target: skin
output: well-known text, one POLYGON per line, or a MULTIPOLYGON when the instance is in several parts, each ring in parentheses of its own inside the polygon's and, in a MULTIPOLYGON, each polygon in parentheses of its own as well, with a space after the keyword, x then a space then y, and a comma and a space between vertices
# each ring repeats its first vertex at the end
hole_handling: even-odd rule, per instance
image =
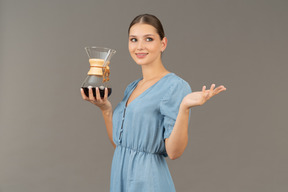
MULTIPOLYGON (((166 70, 162 63, 161 54, 167 47, 167 38, 165 37, 161 40, 159 35, 154 27, 147 24, 137 23, 130 28, 128 43, 129 52, 131 56, 138 65, 141 66, 143 78, 138 84, 130 96, 126 104, 127 106, 138 96, 164 76, 170 72, 166 70)), ((221 92, 227 89, 222 85, 215 88, 215 84, 212 84, 207 91, 205 84, 202 88, 202 91, 193 92, 185 96, 181 102, 178 115, 172 132, 169 138, 165 138, 165 146, 169 158, 173 160, 179 158, 183 153, 188 143, 188 132, 189 110, 190 108, 202 105, 211 98, 221 92)), ((96 88, 96 99, 92 93, 92 89, 89 89, 89 97, 85 96, 83 89, 81 89, 81 94, 83 99, 92 103, 99 107, 102 112, 109 138, 114 148, 116 147, 113 141, 112 130, 113 127, 112 122, 112 106, 110 102, 107 98, 108 96, 108 91, 106 87, 103 100, 100 96, 99 88, 96 88)))

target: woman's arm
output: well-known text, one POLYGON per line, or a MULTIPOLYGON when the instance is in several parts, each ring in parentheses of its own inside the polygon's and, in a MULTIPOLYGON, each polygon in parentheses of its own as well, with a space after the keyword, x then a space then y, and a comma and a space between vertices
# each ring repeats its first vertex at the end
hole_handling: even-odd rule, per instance
POLYGON ((113 111, 111 110, 107 110, 109 111, 102 111, 102 114, 105 122, 106 128, 108 135, 110 141, 114 148, 114 150, 116 146, 114 142, 113 141, 113 122, 112 124, 113 111))
POLYGON ((175 159, 179 158, 183 153, 188 143, 188 130, 189 114, 189 110, 191 107, 198 106, 202 105, 213 96, 227 89, 222 85, 214 89, 216 84, 212 84, 210 90, 206 90, 206 86, 203 86, 202 91, 203 92, 195 92, 191 93, 184 97, 179 108, 179 110, 174 127, 170 135, 170 137, 165 139, 165 145, 167 153, 170 159, 174 160, 175 159))
POLYGON ((96 87, 96 97, 94 97, 93 93, 91 88, 89 88, 89 97, 86 96, 83 89, 81 87, 81 94, 83 99, 90 102, 95 105, 99 107, 102 112, 103 117, 105 122, 106 128, 110 142, 111 142, 114 148, 116 147, 115 143, 113 141, 113 125, 112 121, 113 113, 112 106, 108 99, 108 90, 106 87, 105 90, 104 98, 101 98, 100 95, 99 89, 100 88, 96 87))
POLYGON ((188 143, 188 131, 189 111, 189 107, 188 109, 186 108, 181 104, 180 106, 178 115, 173 129, 171 133, 170 137, 165 139, 165 147, 168 155, 170 159, 174 160, 180 157, 184 151, 188 143))

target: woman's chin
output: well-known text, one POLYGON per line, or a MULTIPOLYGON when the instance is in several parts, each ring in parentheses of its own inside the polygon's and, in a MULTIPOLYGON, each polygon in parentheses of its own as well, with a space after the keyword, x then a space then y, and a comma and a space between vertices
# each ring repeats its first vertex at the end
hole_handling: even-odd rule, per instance
POLYGON ((142 60, 133 60, 139 65, 146 65, 148 63, 142 60))

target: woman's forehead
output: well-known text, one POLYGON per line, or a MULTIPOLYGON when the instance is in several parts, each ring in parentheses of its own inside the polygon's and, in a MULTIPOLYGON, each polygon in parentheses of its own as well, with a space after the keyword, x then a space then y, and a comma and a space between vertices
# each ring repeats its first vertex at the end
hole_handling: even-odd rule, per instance
POLYGON ((143 36, 152 35, 156 35, 157 33, 156 29, 152 25, 146 24, 136 23, 138 24, 133 25, 130 29, 129 37, 130 36, 143 36))

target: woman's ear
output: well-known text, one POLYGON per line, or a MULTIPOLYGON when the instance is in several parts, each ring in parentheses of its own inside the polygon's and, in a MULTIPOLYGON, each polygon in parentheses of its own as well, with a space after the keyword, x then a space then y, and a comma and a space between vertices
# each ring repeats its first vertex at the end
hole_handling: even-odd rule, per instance
POLYGON ((165 36, 161 41, 161 52, 164 52, 165 48, 166 50, 168 40, 165 36))

